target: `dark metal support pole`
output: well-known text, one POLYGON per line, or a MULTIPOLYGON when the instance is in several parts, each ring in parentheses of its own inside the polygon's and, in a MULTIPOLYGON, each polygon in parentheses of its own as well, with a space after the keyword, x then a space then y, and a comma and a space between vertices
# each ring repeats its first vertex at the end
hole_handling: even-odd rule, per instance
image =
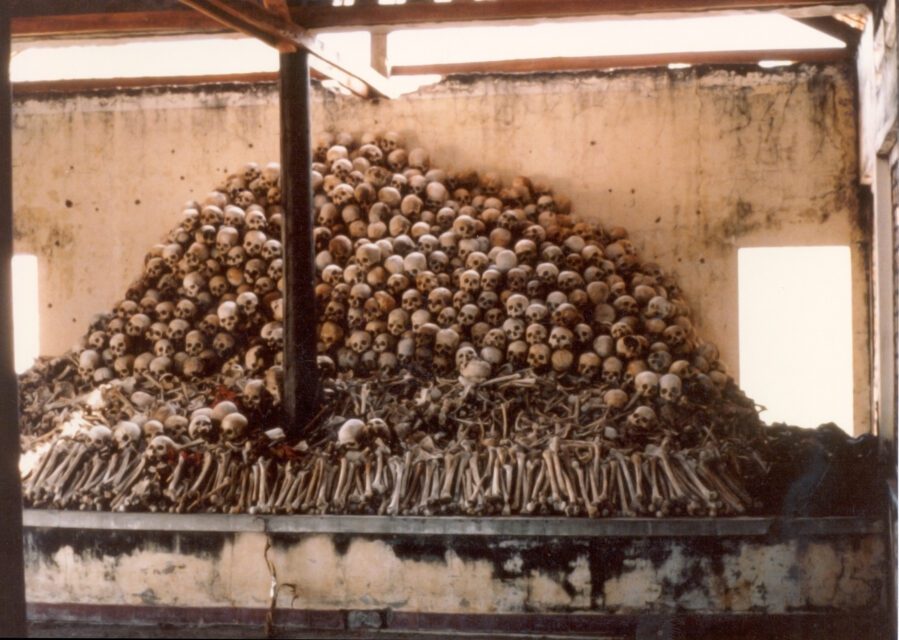
POLYGON ((305 50, 280 54, 281 189, 284 209, 283 233, 282 237, 285 281, 284 302, 284 387, 285 431, 290 435, 300 435, 304 426, 316 415, 320 396, 316 346, 314 289, 315 283, 315 252, 313 238, 313 208, 311 181, 310 89, 308 55, 305 50))
POLYGON ((0 571, 0 636, 24 636, 26 630, 23 555, 21 489, 18 469, 19 453, 17 391, 17 382, 14 370, 14 357, 12 315, 11 267, 13 230, 12 221, 12 150, 11 91, 9 79, 10 44, 9 13, 0 10, 0 514, 0 571))

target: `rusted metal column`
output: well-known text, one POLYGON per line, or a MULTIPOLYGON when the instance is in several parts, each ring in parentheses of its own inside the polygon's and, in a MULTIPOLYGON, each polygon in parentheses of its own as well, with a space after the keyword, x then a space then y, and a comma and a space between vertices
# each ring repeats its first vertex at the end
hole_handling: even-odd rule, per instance
POLYGON ((10 37, 8 12, 0 11, 0 514, 0 565, 3 575, 0 581, 0 636, 21 637, 25 635, 25 597, 23 561, 21 491, 18 469, 19 452, 17 392, 17 382, 14 370, 14 347, 13 343, 11 274, 12 242, 12 153, 11 92, 9 79, 10 37))
POLYGON ((315 310, 314 294, 315 274, 313 231, 313 208, 311 181, 310 91, 308 53, 302 50, 280 55, 281 186, 284 209, 283 248, 285 286, 284 297, 284 386, 285 432, 299 436, 304 426, 315 416, 319 403, 319 377, 316 359, 315 310))

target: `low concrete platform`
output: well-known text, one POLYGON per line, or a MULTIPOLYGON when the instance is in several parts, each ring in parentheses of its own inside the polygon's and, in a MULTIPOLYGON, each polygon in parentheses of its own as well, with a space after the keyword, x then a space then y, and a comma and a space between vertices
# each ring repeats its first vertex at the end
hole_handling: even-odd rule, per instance
POLYGON ((501 519, 314 516, 249 516, 85 513, 28 510, 25 514, 26 581, 33 635, 48 636, 115 635, 118 629, 138 637, 257 637, 266 634, 288 637, 426 637, 451 633, 465 637, 626 638, 762 638, 887 637, 889 568, 883 522, 861 518, 617 519, 505 518, 501 519))

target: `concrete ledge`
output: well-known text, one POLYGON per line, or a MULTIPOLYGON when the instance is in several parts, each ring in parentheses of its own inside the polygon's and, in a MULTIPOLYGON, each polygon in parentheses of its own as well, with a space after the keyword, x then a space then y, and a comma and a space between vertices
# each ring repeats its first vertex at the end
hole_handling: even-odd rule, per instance
MULTIPOLYGON (((356 610, 279 610, 274 613, 271 630, 273 637, 295 637, 304 631, 320 638, 398 638, 445 637, 447 633, 464 634, 466 638, 517 638, 537 636, 546 639, 600 638, 605 640, 663 638, 671 640, 702 637, 726 638, 733 640, 772 638, 842 637, 873 640, 881 637, 885 630, 883 618, 842 613, 738 614, 611 615, 566 613, 516 614, 456 614, 406 613, 387 610, 377 612, 378 628, 355 625, 356 610)), ((117 630, 124 634, 143 637, 198 638, 207 637, 263 637, 268 609, 238 607, 217 609, 186 607, 155 608, 118 606, 29 604, 28 609, 30 637, 115 637, 110 632, 117 630)))
POLYGON ((27 528, 88 529, 142 531, 209 532, 305 533, 324 534, 421 535, 536 537, 698 537, 790 535, 795 536, 878 534, 883 532, 883 522, 877 519, 848 517, 814 518, 671 518, 667 519, 637 518, 632 519, 423 517, 343 516, 256 516, 252 515, 119 513, 38 510, 25 509, 23 525, 27 528))

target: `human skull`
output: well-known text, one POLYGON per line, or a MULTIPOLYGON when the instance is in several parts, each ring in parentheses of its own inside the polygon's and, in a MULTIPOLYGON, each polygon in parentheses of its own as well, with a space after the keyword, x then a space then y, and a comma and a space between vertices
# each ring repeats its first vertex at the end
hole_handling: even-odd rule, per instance
POLYGON ((259 308, 259 301, 257 296, 254 292, 246 291, 237 296, 236 303, 241 313, 246 317, 251 317, 255 315, 259 308))
POLYGON ((344 332, 341 326, 335 322, 325 321, 321 326, 319 334, 319 338, 323 344, 326 350, 329 350, 343 340, 344 332))
POLYGON ((479 319, 481 311, 477 305, 469 303, 462 306, 457 315, 457 319, 462 326, 466 327, 470 327, 479 319))
POLYGON ((684 345, 687 339, 687 333, 683 327, 679 325, 669 325, 663 332, 664 341, 668 344, 671 349, 676 350, 684 345))
POLYGON ((588 379, 592 379, 599 373, 601 365, 601 359, 595 352, 583 352, 578 359, 578 374, 588 379))
POLYGON ((157 462, 167 461, 174 453, 177 447, 174 441, 166 435, 157 435, 150 440, 145 451, 145 455, 150 459, 157 462))
POLYGON ((453 233, 460 239, 465 239, 474 238, 477 233, 477 224, 473 218, 467 215, 460 215, 453 221, 452 228, 453 233))
POLYGON ((246 255, 252 257, 261 256, 263 247, 268 239, 265 233, 258 229, 251 229, 245 233, 242 246, 246 255))
POLYGON ((239 245, 240 237, 238 230, 231 226, 223 226, 218 229, 215 242, 217 254, 222 257, 226 256, 230 249, 239 245))
POLYGON ((462 273, 459 278, 459 285, 461 289, 472 294, 474 294, 479 291, 480 287, 481 277, 477 270, 469 269, 462 273))
POLYGON ((571 351, 567 349, 560 349, 552 352, 551 359, 552 368, 557 373, 562 373, 566 372, 572 368, 574 364, 574 357, 571 351))
POLYGON ((211 440, 214 434, 215 428, 211 415, 204 412, 202 413, 196 413, 192 416, 189 424, 188 431, 191 439, 195 439, 211 440))
POLYGON ((528 352, 528 344, 521 340, 516 340, 508 343, 506 354, 507 361, 516 366, 522 366, 527 362, 528 352))
POLYGON ((183 361, 181 365, 181 372, 183 377, 188 380, 197 380, 202 377, 206 369, 206 363, 200 356, 188 356, 183 361))
POLYGON ((372 341, 372 337, 369 332, 361 330, 357 330, 352 332, 347 342, 347 346, 351 348, 356 353, 360 355, 371 347, 372 341))
POLYGON ((407 329, 409 325, 409 312, 401 308, 397 308, 389 313, 387 322, 388 324, 388 330, 393 336, 398 337, 402 335, 407 329))
POLYGON ((525 332, 525 337, 526 341, 529 345, 533 345, 546 342, 548 336, 548 332, 546 327, 540 324, 533 323, 528 326, 525 332))
POLYGON ((647 357, 647 363, 653 371, 659 374, 664 374, 668 371, 673 361, 672 355, 666 350, 658 350, 656 351, 652 351, 647 357))
POLYGON ((101 366, 102 360, 100 355, 96 350, 88 349, 80 353, 79 358, 78 373, 84 379, 88 379, 92 377, 95 370, 101 366))
POLYGON ((546 297, 546 306, 550 313, 553 314, 558 310, 561 305, 567 303, 567 295, 563 292, 556 290, 550 292, 546 297))
POLYGON ((223 440, 232 442, 241 439, 244 435, 248 426, 248 418, 239 412, 234 412, 226 415, 222 420, 220 426, 221 435, 223 440))
POLYGON ((229 300, 221 303, 217 309, 217 313, 219 321, 219 326, 227 331, 234 331, 236 328, 239 320, 237 303, 229 300))
POLYGON ((573 345, 574 335, 569 329, 563 327, 555 326, 552 329, 549 335, 549 345, 555 350, 565 349, 570 350, 573 345))
POLYGON ((362 308, 367 300, 371 298, 372 294, 372 290, 370 286, 364 283, 357 283, 351 287, 348 301, 350 306, 353 308, 362 308))
POLYGON ((639 358, 642 354, 644 341, 643 336, 627 335, 620 338, 616 341, 616 354, 622 358, 629 360, 639 358))
POLYGON ((169 322, 166 332, 166 337, 174 344, 180 344, 190 329, 190 324, 184 320, 179 318, 175 318, 169 322))
POLYGON ((653 296, 648 302, 646 307, 645 314, 648 317, 666 319, 672 315, 672 305, 665 297, 659 296, 653 296))
MULTIPOLYGON (((88 345, 97 351, 101 351, 105 348, 107 341, 107 335, 103 330, 98 330, 91 333, 88 338, 88 345)), ((131 324, 129 320, 129 324, 126 328, 128 335, 131 335, 131 324)))
POLYGON ((516 318, 508 318, 502 323, 502 328, 507 337, 508 341, 511 342, 524 339, 526 326, 523 320, 516 318))
MULTIPOLYGON (((189 321, 193 319, 197 312, 197 305, 192 301, 188 299, 180 299, 176 305, 174 313, 175 318, 187 321, 189 321)), ((200 292, 201 295, 206 292, 200 292)), ((148 320, 148 325, 149 323, 149 317, 148 320)))
POLYGON ((115 426, 113 432, 113 436, 120 450, 134 445, 141 439, 141 430, 139 426, 133 422, 129 421, 120 421, 115 426))
POLYGON ((444 328, 438 331, 435 338, 435 353, 445 356, 451 356, 455 353, 460 341, 459 335, 454 329, 444 328))
POLYGON ((476 358, 478 354, 472 345, 465 345, 457 349, 455 357, 456 368, 461 372, 463 368, 476 358))
POLYGON ((486 312, 496 307, 499 302, 499 296, 495 293, 491 291, 482 291, 478 296, 476 302, 477 306, 482 309, 482 311, 486 312))
POLYGON ((150 364, 155 357, 153 353, 149 352, 144 352, 135 357, 133 368, 134 373, 139 374, 146 373, 149 369, 150 364))
POLYGON ((280 241, 274 238, 270 238, 264 242, 261 252, 261 257, 267 261, 271 261, 277 258, 281 257, 282 247, 280 241))
POLYGON ((604 383, 611 385, 618 385, 621 381, 624 370, 624 366, 621 360, 616 357, 612 356, 604 359, 602 363, 602 379, 604 383))
POLYGON ((161 355, 153 357, 149 364, 148 370, 150 374, 158 380, 168 373, 172 368, 173 362, 170 356, 161 355))
POLYGON ((213 337, 218 332, 219 322, 218 317, 216 313, 207 313, 197 324, 197 328, 201 331, 208 337, 213 337))
POLYGON ((574 329, 575 340, 581 345, 588 346, 592 344, 594 337, 593 329, 587 323, 578 323, 574 329))
POLYGON ((231 352, 235 345, 234 337, 228 333, 220 332, 215 335, 212 343, 213 349, 218 356, 218 357, 223 358, 227 357, 231 352))
POLYGON ((430 291, 438 287, 439 283, 438 277, 432 271, 422 271, 416 277, 416 287, 422 294, 426 295, 430 293, 430 291))
POLYGON ((639 395, 648 398, 654 397, 658 390, 659 382, 659 376, 655 373, 651 371, 643 371, 634 376, 634 387, 639 395))
POLYGON ((570 292, 580 287, 584 284, 583 279, 579 274, 573 271, 566 271, 559 272, 558 281, 558 285, 561 290, 565 292, 570 292))
POLYGON ((526 290, 527 280, 527 275, 524 269, 517 267, 509 270, 506 274, 506 279, 507 289, 520 294, 526 290))
POLYGON ((524 238, 515 243, 514 250, 517 260, 519 264, 531 264, 537 259, 537 246, 533 240, 526 238, 524 238))
POLYGON ((196 271, 187 274, 182 281, 182 285, 187 295, 191 298, 196 299, 205 288, 206 284, 206 278, 200 273, 196 271))
POLYGON ((536 371, 542 371, 550 364, 551 354, 550 348, 546 344, 540 343, 530 345, 528 352, 528 365, 536 371))
POLYGON ((225 265, 232 267, 241 267, 245 261, 247 256, 243 246, 236 246, 229 249, 225 257, 225 265))
POLYGON ((636 299, 629 295, 621 295, 614 299, 613 306, 620 316, 635 315, 639 312, 639 307, 636 299))
POLYGON ((523 318, 529 302, 528 298, 524 295, 515 293, 509 296, 506 301, 506 313, 511 318, 523 318))
POLYGON ((656 415, 652 408, 642 405, 634 409, 627 419, 627 424, 637 429, 644 430, 652 427, 656 420, 656 415))
POLYGON ((404 270, 407 276, 413 279, 420 273, 428 269, 427 257, 422 252, 414 251, 407 254, 404 258, 404 270))
POLYGON ((557 266, 550 262, 544 262, 537 265, 535 272, 539 280, 547 287, 553 287, 557 285, 559 274, 559 270, 557 266))
POLYGON ((185 337, 185 352, 190 356, 199 356, 201 352, 205 349, 206 343, 205 345, 206 339, 204 333, 198 330, 190 330, 185 337))
POLYGON ((409 313, 411 313, 418 309, 422 306, 422 297, 420 292, 415 289, 407 289, 402 295, 402 308, 409 313))
POLYGON ((666 373, 659 378, 659 395, 662 400, 669 402, 675 402, 682 396, 682 380, 678 375, 671 373, 666 373))

